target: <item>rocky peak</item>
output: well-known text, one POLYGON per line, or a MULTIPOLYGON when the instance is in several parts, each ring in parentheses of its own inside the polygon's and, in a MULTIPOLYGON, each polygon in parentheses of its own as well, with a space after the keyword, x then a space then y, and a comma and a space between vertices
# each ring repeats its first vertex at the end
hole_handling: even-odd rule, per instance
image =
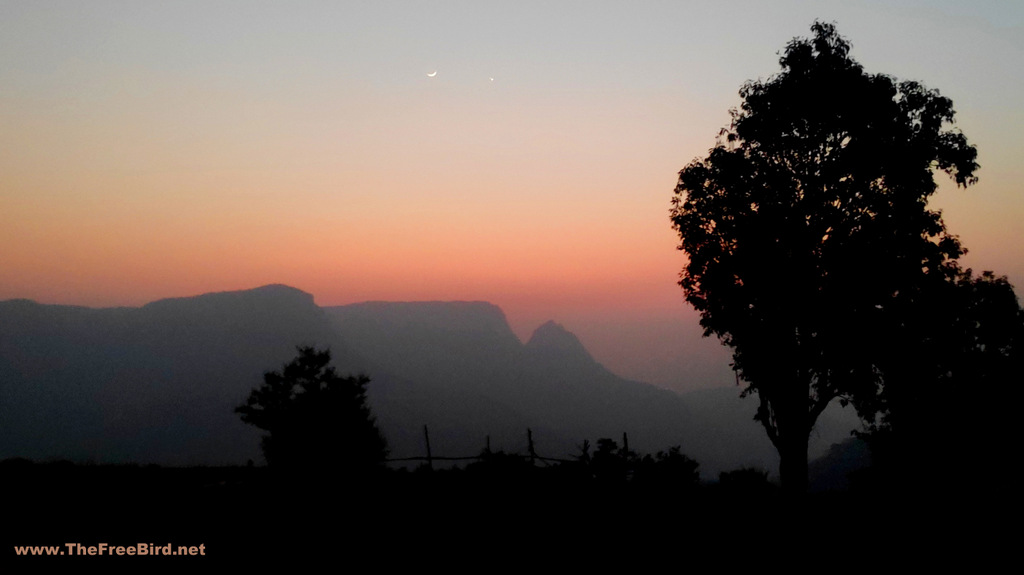
POLYGON ((576 336, 554 321, 548 321, 535 330, 526 346, 528 350, 542 351, 548 354, 555 353, 561 356, 585 358, 590 361, 594 361, 592 357, 576 336))

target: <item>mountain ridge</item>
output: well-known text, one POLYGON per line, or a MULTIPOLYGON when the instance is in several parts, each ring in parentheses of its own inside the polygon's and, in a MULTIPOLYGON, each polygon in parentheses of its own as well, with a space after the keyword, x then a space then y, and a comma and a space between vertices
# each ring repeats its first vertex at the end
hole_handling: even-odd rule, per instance
POLYGON ((521 450, 527 428, 533 429, 538 449, 554 457, 571 456, 579 442, 629 433, 631 449, 653 452, 677 445, 700 462, 705 473, 746 465, 773 469, 778 459, 761 429, 752 422, 753 404, 740 403, 735 389, 710 392, 727 410, 714 406, 715 416, 699 401, 653 385, 623 379, 599 364, 571 331, 553 321, 540 325, 525 344, 513 333, 501 308, 486 301, 376 302, 320 307, 307 292, 278 283, 257 288, 159 300, 139 307, 93 308, 8 300, 0 303, 0 455, 185 464, 220 464, 259 460, 258 431, 242 424, 233 411, 268 369, 279 369, 302 343, 331 348, 338 371, 370 373, 369 399, 396 457, 422 455, 422 425, 429 425, 435 453, 464 456, 479 451, 488 436, 496 449, 521 450))

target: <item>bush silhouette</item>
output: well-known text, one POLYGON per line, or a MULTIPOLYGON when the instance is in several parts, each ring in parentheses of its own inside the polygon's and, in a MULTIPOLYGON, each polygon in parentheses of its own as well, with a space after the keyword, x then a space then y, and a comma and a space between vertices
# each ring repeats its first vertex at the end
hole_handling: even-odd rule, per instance
POLYGON ((677 490, 698 487, 700 480, 699 463, 681 452, 681 446, 673 446, 667 451, 659 451, 655 456, 645 455, 635 464, 634 481, 653 487, 677 490))

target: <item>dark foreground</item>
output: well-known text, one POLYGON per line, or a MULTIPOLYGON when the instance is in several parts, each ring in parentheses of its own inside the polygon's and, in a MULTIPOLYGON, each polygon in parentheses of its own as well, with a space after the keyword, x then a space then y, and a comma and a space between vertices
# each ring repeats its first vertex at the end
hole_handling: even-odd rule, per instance
POLYGON ((0 464, 0 482, 4 503, 2 560, 24 566, 114 564, 143 569, 166 564, 178 570, 278 564, 314 565, 326 560, 333 566, 488 571, 513 565, 553 568, 662 566, 679 571, 689 567, 776 563, 811 566, 822 560, 848 564, 898 561, 907 566, 942 562, 952 556, 969 557, 976 568, 1003 552, 1003 537, 988 535, 992 519, 1016 513, 964 497, 885 496, 867 492, 819 493, 798 501, 784 500, 772 486, 703 484, 678 487, 662 482, 602 482, 569 474, 538 473, 474 474, 461 471, 382 472, 353 482, 314 476, 279 477, 260 467, 180 468, 82 465, 9 461, 0 464), (180 549, 195 555, 163 556, 180 549))

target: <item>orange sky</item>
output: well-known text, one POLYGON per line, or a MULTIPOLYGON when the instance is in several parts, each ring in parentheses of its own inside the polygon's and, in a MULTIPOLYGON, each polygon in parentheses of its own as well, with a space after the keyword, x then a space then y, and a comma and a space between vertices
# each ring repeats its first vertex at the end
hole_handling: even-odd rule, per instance
POLYGON ((808 5, 795 3, 642 3, 636 6, 528 3, 513 8, 465 4, 330 6, 300 3, 292 7, 194 3, 0 4, 0 299, 24 297, 43 302, 98 306, 139 305, 155 299, 281 283, 309 291, 322 306, 369 300, 487 300, 502 306, 521 338, 548 318, 562 322, 611 367, 676 388, 699 385, 672 377, 673 350, 695 345, 720 360, 714 342, 700 343, 696 320, 674 282, 683 262, 667 217, 677 170, 712 146, 743 81, 777 72, 776 54, 794 35, 806 35, 814 18, 835 19, 867 70, 920 80, 954 99, 961 129, 980 150, 980 184, 963 193, 944 183, 938 201, 949 227, 971 251, 965 264, 1006 274, 1024 286, 1024 200, 1020 190, 1024 126, 1024 83, 1017 69, 1024 58, 1020 12, 1004 12, 983 1, 972 9, 938 1, 930 12, 882 3, 808 5), (665 326, 666 318, 688 324, 678 329, 665 326))

